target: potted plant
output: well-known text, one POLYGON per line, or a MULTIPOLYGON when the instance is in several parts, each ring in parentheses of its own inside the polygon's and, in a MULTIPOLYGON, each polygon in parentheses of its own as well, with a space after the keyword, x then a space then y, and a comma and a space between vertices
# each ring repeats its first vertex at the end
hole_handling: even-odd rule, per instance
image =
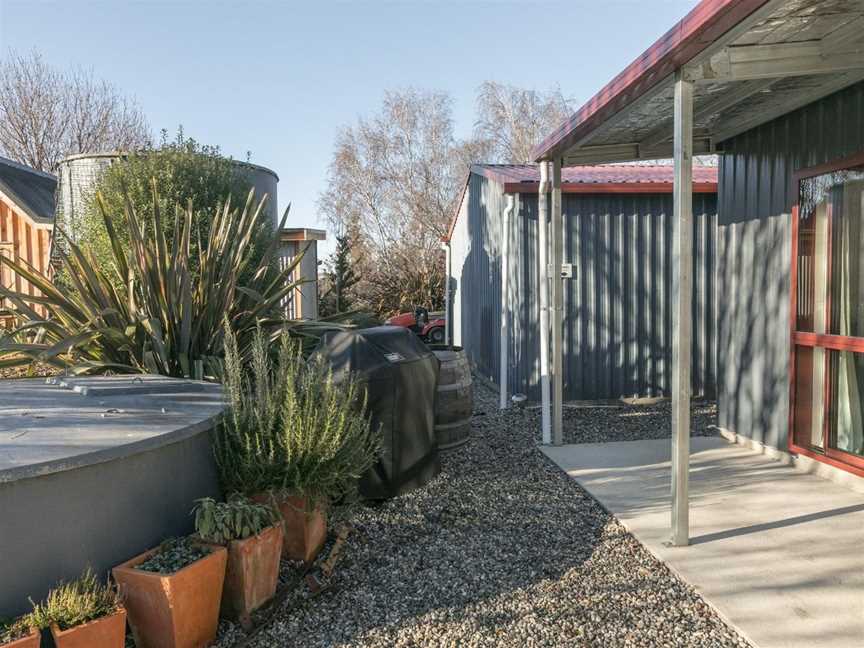
POLYGON ((96 646, 107 648, 122 648, 125 644, 126 613, 116 589, 108 582, 101 582, 89 567, 81 577, 74 581, 60 584, 49 592, 45 600, 35 606, 29 617, 29 622, 34 628, 50 629, 56 648, 90 648, 96 646))
POLYGON ((0 648, 39 648, 40 644, 40 634, 38 629, 33 626, 29 615, 8 621, 0 619, 0 648))
POLYGON ((283 527, 278 513, 270 506, 254 503, 236 493, 225 502, 217 502, 210 498, 198 499, 194 510, 196 534, 204 542, 226 546, 228 551, 225 581, 222 594, 221 611, 223 616, 240 622, 243 627, 248 629, 251 625, 251 614, 274 596, 277 587, 283 539, 283 527))
POLYGON ((354 492, 359 478, 374 462, 380 446, 379 434, 371 429, 365 411, 365 392, 351 375, 337 383, 322 359, 305 359, 287 333, 283 334, 273 350, 260 330, 251 342, 251 360, 245 364, 238 350, 237 341, 227 321, 225 327, 225 383, 227 411, 214 436, 214 452, 225 492, 241 492, 255 501, 274 505, 282 513, 284 530, 283 555, 288 559, 312 562, 326 540, 326 517, 328 504, 354 492))
POLYGON ((212 642, 216 635, 227 557, 226 548, 183 537, 166 540, 158 547, 147 551, 123 563, 112 570, 125 604, 136 645, 140 648, 199 648, 212 642))

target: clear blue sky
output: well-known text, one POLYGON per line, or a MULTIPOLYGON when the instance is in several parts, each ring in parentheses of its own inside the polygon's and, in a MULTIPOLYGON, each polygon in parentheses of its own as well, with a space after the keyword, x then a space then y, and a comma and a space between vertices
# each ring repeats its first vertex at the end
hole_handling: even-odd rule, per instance
POLYGON ((181 123, 187 134, 204 143, 219 145, 225 153, 244 160, 250 150, 254 161, 278 172, 280 210, 292 201, 292 225, 321 226, 314 203, 324 184, 336 130, 378 110, 384 91, 410 86, 446 91, 452 96, 457 136, 467 136, 472 130, 476 88, 486 79, 542 90, 557 84, 580 105, 698 3, 694 0, 571 0, 567 2, 457 2, 438 0, 423 2, 305 2, 193 0, 0 0, 0 49, 39 50, 51 64, 84 66, 136 97, 157 133, 164 127, 173 133, 181 123))

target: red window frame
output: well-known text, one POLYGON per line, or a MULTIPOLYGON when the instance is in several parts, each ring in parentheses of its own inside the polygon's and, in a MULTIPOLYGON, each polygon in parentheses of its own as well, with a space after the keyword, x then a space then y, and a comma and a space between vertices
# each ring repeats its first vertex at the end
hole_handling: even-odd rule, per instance
MULTIPOLYGON (((826 408, 823 424, 823 450, 816 450, 795 443, 796 383, 796 347, 823 348, 829 350, 864 353, 864 337, 856 337, 798 331, 796 327, 797 319, 799 218, 800 185, 802 180, 833 172, 864 166, 864 152, 821 165, 799 169, 793 174, 794 202, 792 207, 790 313, 790 386, 788 436, 788 450, 792 453, 806 456, 864 478, 864 458, 830 447, 830 435, 828 430, 830 417, 826 408)), ((830 381, 827 375, 824 380, 825 404, 830 403, 830 381)), ((830 293, 826 305, 826 317, 831 314, 830 293)), ((826 361, 825 366, 826 375, 830 368, 830 362, 826 361)), ((829 258, 831 253, 829 235, 829 258)), ((829 211, 829 229, 831 215, 829 211)))

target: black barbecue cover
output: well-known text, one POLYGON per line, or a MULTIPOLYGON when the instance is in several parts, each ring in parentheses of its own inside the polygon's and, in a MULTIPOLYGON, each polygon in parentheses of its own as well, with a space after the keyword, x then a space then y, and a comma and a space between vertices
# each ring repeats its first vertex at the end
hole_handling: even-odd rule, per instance
POLYGON ((326 332, 317 351, 327 360, 337 381, 348 373, 353 373, 367 389, 368 397, 367 405, 373 428, 380 428, 383 439, 380 459, 359 482, 360 495, 368 499, 386 499, 424 485, 441 471, 434 429, 434 405, 438 375, 438 360, 413 332, 402 327, 382 326, 359 330, 326 332))

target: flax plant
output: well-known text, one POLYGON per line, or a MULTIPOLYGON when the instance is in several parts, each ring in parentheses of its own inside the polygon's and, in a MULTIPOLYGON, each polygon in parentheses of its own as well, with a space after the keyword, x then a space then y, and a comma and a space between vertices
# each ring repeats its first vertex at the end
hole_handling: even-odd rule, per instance
MULTIPOLYGON (((113 256, 111 265, 100 262, 89 249, 82 248, 60 231, 67 244, 54 247, 69 286, 57 284, 24 262, 0 256, 0 262, 31 284, 37 291, 22 291, 0 286, 0 296, 11 306, 10 313, 16 325, 12 332, 0 340, 0 367, 45 363, 79 374, 112 372, 147 372, 178 377, 220 376, 221 370, 223 317, 227 316, 244 349, 257 327, 277 336, 287 323, 282 302, 301 283, 291 279, 302 255, 279 268, 279 236, 274 236, 263 254, 255 250, 254 235, 264 214, 264 200, 256 201, 251 190, 242 208, 234 208, 229 198, 213 215, 207 238, 203 242, 193 225, 194 209, 191 203, 175 209, 172 235, 168 238, 155 179, 151 185, 151 215, 140 215, 127 196, 123 213, 113 213, 99 200, 113 256), (128 238, 128 247, 116 231, 119 224, 128 238)), ((298 324, 298 335, 312 335, 314 324, 298 324)), ((279 228, 284 226, 288 216, 287 209, 279 228)))
POLYGON ((327 364, 320 358, 305 360, 297 343, 284 333, 272 354, 262 331, 255 334, 250 362, 243 363, 233 332, 225 325, 225 385, 228 408, 223 423, 215 433, 214 451, 225 491, 254 495, 270 492, 279 495, 300 495, 314 506, 339 499, 354 492, 358 480, 376 459, 380 446, 378 430, 373 430, 367 417, 365 388, 351 375, 337 382, 327 364))

